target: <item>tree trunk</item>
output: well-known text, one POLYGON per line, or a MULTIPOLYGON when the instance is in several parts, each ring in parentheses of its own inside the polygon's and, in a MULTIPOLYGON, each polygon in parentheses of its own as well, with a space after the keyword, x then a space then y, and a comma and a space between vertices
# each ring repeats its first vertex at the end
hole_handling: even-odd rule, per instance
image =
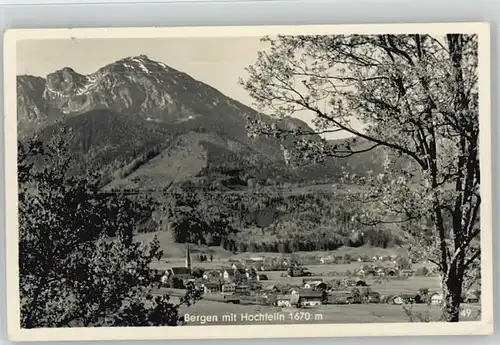
POLYGON ((442 283, 443 297, 442 320, 446 322, 459 322, 460 310, 462 287, 462 283, 458 276, 452 272, 453 273, 449 273, 447 277, 445 276, 442 283))

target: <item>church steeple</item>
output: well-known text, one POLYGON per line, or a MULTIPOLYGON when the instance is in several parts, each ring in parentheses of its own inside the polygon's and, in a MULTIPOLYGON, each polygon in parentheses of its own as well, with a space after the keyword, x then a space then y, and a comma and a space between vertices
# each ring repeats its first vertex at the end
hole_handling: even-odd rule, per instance
POLYGON ((189 244, 187 244, 186 249, 186 267, 190 272, 191 270, 191 262, 190 251, 189 244))

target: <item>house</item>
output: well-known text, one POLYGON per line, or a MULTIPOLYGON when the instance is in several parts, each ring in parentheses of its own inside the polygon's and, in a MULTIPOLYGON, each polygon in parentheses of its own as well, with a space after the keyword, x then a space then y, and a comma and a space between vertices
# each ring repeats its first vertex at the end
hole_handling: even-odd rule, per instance
POLYGON ((402 276, 409 277, 414 275, 414 271, 410 269, 404 269, 400 271, 400 275, 402 276))
POLYGON ((336 279, 329 281, 327 284, 328 290, 337 290, 345 287, 344 281, 341 279, 336 279))
POLYGON ((291 277, 297 277, 308 276, 312 276, 312 273, 306 269, 302 268, 304 267, 297 266, 293 266, 288 268, 288 276, 291 277))
POLYGON ((163 283, 163 271, 158 269, 152 269, 150 272, 151 276, 153 280, 157 285, 157 286, 161 286, 163 283))
POLYGON ((269 285, 263 288, 265 289, 262 290, 269 292, 280 292, 280 289, 275 285, 269 285))
POLYGON ((435 293, 431 295, 430 300, 432 305, 442 305, 443 301, 443 297, 442 294, 438 293, 435 293))
POLYGON ((410 304, 415 303, 415 297, 414 295, 404 294, 405 295, 401 295, 404 304, 410 304))
POLYGON ((162 285, 166 285, 165 286, 169 284, 169 277, 168 275, 164 275, 161 277, 161 281, 162 285))
POLYGON ((308 289, 312 289, 314 288, 316 284, 313 282, 307 282, 309 283, 305 283, 303 287, 303 288, 308 289))
POLYGON ((182 280, 183 279, 192 279, 191 270, 185 267, 171 267, 173 268, 168 268, 166 271, 166 275, 169 277, 174 276, 182 280))
POLYGON ((196 279, 194 278, 183 278, 182 280, 182 284, 185 288, 186 287, 190 284, 196 284, 196 279))
POLYGON ((393 268, 386 268, 385 273, 385 275, 390 276, 395 276, 397 273, 397 269, 393 268))
POLYGON ((269 300, 266 296, 259 294, 244 294, 239 296, 240 300, 240 304, 244 304, 263 305, 269 305, 269 300))
POLYGON ((213 293, 217 293, 221 292, 221 288, 222 288, 221 284, 213 283, 204 283, 203 285, 202 283, 203 290, 205 294, 213 293))
POLYGON ((234 269, 230 268, 232 269, 225 269, 223 273, 223 277, 224 281, 234 281, 243 279, 246 275, 246 271, 243 269, 234 269))
POLYGON ((249 259, 245 261, 245 267, 251 269, 253 269, 257 271, 262 271, 263 269, 263 259, 261 262, 260 260, 258 261, 251 259, 249 259))
POLYGON ((263 274, 258 274, 257 276, 257 280, 260 281, 264 280, 268 280, 268 279, 267 275, 263 274))
POLYGON ((237 261, 238 262, 233 262, 231 266, 232 269, 235 270, 244 270, 245 266, 241 262, 237 261))
POLYGON ((479 294, 473 293, 468 293, 463 299, 464 303, 479 303, 480 299, 478 295, 479 294))
POLYGON ((331 264, 335 263, 335 258, 330 256, 328 257, 324 257, 320 258, 320 263, 323 264, 331 264))
POLYGON ((249 295, 250 290, 249 286, 244 284, 237 284, 235 287, 235 293, 243 294, 244 293, 248 293, 249 295))
POLYGON ((373 291, 371 291, 367 293, 367 302, 370 303, 380 303, 381 301, 381 297, 380 293, 373 291))
POLYGON ((309 281, 311 282, 306 282, 303 286, 304 289, 311 289, 326 290, 327 286, 326 283, 318 281, 309 281))
POLYGON ((326 291, 327 289, 327 284, 324 282, 323 282, 316 284, 313 288, 314 290, 321 291, 326 291))
POLYGON ((300 291, 298 295, 299 297, 299 305, 302 306, 318 306, 322 304, 323 298, 323 293, 318 291, 300 291))
POLYGON ((363 270, 365 271, 365 275, 376 275, 376 270, 375 268, 370 266, 371 267, 367 267, 363 270))
POLYGON ((235 292, 236 288, 236 284, 232 283, 222 284, 221 292, 224 294, 231 294, 235 292))
POLYGON ((375 267, 375 275, 382 277, 385 276, 385 269, 381 267, 377 267, 376 269, 375 267))
POLYGON ((261 289, 263 288, 261 283, 257 281, 249 281, 248 284, 249 289, 253 291, 263 290, 261 289))
POLYGON ((222 274, 220 271, 216 270, 209 270, 205 272, 204 273, 202 277, 206 280, 211 281, 219 280, 221 278, 222 274))
POLYGON ((400 305, 404 304, 404 301, 402 296, 397 295, 397 296, 392 297, 391 304, 400 305))
POLYGON ((404 295, 398 295, 392 296, 390 297, 388 302, 391 304, 399 305, 406 304, 410 304, 415 303, 415 299, 414 301, 415 296, 406 294, 402 294, 404 295))
POLYGON ((291 301, 292 299, 292 295, 278 295, 276 299, 276 305, 279 307, 291 307, 292 305, 291 301))
POLYGON ((247 279, 257 280, 258 275, 256 270, 253 268, 246 268, 245 271, 245 275, 247 279))
POLYGON ((355 286, 357 281, 355 280, 349 279, 345 279, 343 282, 344 286, 346 287, 350 287, 355 286))
POLYGON ((369 285, 363 280, 357 280, 355 284, 355 286, 360 287, 364 287, 369 285))
POLYGON ((323 283, 323 279, 319 278, 306 278, 302 280, 304 286, 304 288, 307 283, 309 286, 316 285, 322 283, 323 283))
POLYGON ((352 301, 353 297, 351 292, 347 291, 342 291, 338 290, 336 291, 332 291, 328 292, 326 302, 329 304, 348 304, 352 303, 352 301))
POLYGON ((369 286, 357 286, 357 287, 353 289, 353 291, 357 291, 360 295, 365 296, 369 294, 372 290, 373 289, 369 286))

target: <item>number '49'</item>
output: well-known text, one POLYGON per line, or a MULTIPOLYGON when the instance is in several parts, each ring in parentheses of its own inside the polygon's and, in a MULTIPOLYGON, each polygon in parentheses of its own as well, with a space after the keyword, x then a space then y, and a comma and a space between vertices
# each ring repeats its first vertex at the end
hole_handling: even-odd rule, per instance
POLYGON ((469 308, 465 308, 460 311, 460 315, 464 317, 470 317, 472 313, 472 310, 469 308))

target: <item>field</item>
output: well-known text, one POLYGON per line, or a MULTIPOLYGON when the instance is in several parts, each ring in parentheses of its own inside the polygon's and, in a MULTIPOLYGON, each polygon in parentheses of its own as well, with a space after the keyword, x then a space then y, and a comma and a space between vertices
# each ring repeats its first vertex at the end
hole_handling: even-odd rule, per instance
MULTIPOLYGON (((205 294, 203 299, 189 308, 181 307, 180 314, 185 316, 187 325, 274 323, 358 323, 439 321, 441 314, 441 307, 416 304, 406 306, 383 303, 370 304, 326 305, 305 308, 285 308, 263 305, 245 305, 225 303, 220 293, 205 294)), ((363 246, 358 248, 342 247, 334 251, 325 251, 295 252, 294 256, 308 263, 301 265, 313 274, 311 278, 317 277, 327 281, 346 277, 354 278, 351 273, 367 263, 355 262, 340 264, 319 264, 319 258, 329 256, 343 256, 348 255, 352 257, 395 256, 407 254, 406 248, 382 248, 363 246), (312 259, 317 258, 316 264, 312 259)), ((415 276, 404 278, 378 279, 369 276, 362 278, 373 290, 383 296, 402 294, 416 295, 421 288, 426 288, 431 292, 440 292, 439 276, 415 276)), ((212 247, 191 245, 192 267, 206 269, 227 268, 231 266, 231 259, 245 260, 254 257, 282 257, 280 253, 243 253, 235 254, 218 247, 212 247), (197 260, 197 253, 213 254, 213 261, 201 262, 197 260)), ((164 253, 168 253, 159 262, 155 262, 151 267, 163 270, 173 267, 185 266, 185 245, 174 242, 167 232, 139 234, 135 239, 147 242, 157 235, 164 253)), ((261 282, 264 287, 274 285, 302 286, 304 277, 286 277, 283 271, 262 271, 269 279, 261 282)), ((464 305, 461 320, 477 320, 480 314, 478 305, 464 305)), ((155 292, 159 294, 167 293, 173 296, 181 296, 186 291, 161 288, 155 292)), ((377 266, 391 266, 391 262, 376 262, 377 266)), ((411 266, 415 270, 425 265, 421 263, 411 266)))
MULTIPOLYGON (((161 231, 152 232, 144 233, 134 236, 135 241, 141 241, 148 244, 156 235, 164 254, 162 261, 159 265, 159 268, 166 267, 171 267, 185 264, 185 252, 186 248, 184 244, 176 243, 169 232, 161 231)), ((201 263, 194 260, 194 265, 202 268, 227 267, 228 259, 243 259, 255 256, 262 257, 272 257, 281 256, 281 254, 275 252, 269 253, 264 252, 254 253, 247 252, 243 253, 235 254, 218 246, 208 246, 191 244, 190 247, 192 254, 201 253, 212 253, 214 258, 214 262, 205 262, 201 263)), ((319 257, 331 255, 338 255, 343 256, 347 254, 353 257, 361 256, 365 255, 369 257, 378 256, 388 256, 408 253, 405 248, 398 247, 385 249, 376 247, 363 246, 358 248, 348 247, 341 247, 333 251, 320 251, 294 252, 294 255, 301 257, 319 257)))
MULTIPOLYGON (((358 323, 439 321, 442 309, 438 306, 429 306, 425 304, 416 304, 404 307, 400 305, 393 305, 384 303, 374 304, 326 305, 304 308, 286 308, 258 305, 245 305, 224 303, 219 293, 204 295, 203 300, 188 308, 182 307, 180 311, 181 315, 185 315, 187 325, 233 324, 312 323, 358 323)), ((433 292, 440 292, 440 283, 438 276, 414 276, 406 279, 382 279, 378 281, 371 277, 362 278, 372 289, 382 295, 409 294, 417 294, 420 288, 426 288, 433 292)), ((346 272, 358 269, 364 263, 354 262, 349 264, 312 264, 302 266, 311 272, 313 277, 320 277, 326 281, 346 277, 346 272)), ((300 252, 294 253, 300 257, 307 257, 331 255, 391 255, 401 253, 404 249, 367 248, 342 248, 334 252, 300 252)), ((214 262, 193 262, 193 267, 199 267, 204 269, 230 267, 229 258, 236 259, 242 259, 254 256, 266 257, 280 255, 276 253, 245 253, 232 256, 228 255, 214 256, 214 262)), ((262 271, 270 280, 260 282, 265 286, 269 285, 302 285, 302 277, 283 277, 283 271, 262 271)), ((154 268, 162 269, 185 265, 185 259, 181 256, 176 258, 170 257, 154 264, 154 268)), ((462 320, 477 320, 480 314, 479 305, 463 305, 462 320)), ((176 290, 161 288, 156 293, 168 293, 174 296, 182 296, 185 290, 176 290)), ((379 263, 379 265, 390 265, 387 263, 379 263)), ((412 266, 418 268, 421 264, 412 266)))
MULTIPOLYGON (((243 324, 322 323, 384 323, 411 322, 410 318, 402 306, 385 304, 322 305, 322 306, 299 309, 293 308, 284 308, 254 305, 235 305, 203 300, 188 308, 181 308, 181 315, 188 315, 186 325, 243 324), (224 315, 237 314, 232 321, 228 316, 223 320, 224 315), (268 315, 268 320, 262 316, 262 320, 258 320, 259 314, 268 315), (246 313, 246 319, 242 319, 246 313), (271 317, 276 320, 269 320, 271 317)), ((421 322, 425 320, 431 322, 439 321, 441 313, 440 307, 418 304, 410 307, 415 318, 414 322, 421 322), (418 319, 418 314, 422 314, 422 319, 418 319)), ((478 321, 479 307, 475 305, 464 305, 461 312, 463 321, 478 321)))
MULTIPOLYGON (((367 284, 372 286, 373 290, 378 292, 382 295, 401 294, 416 294, 420 288, 426 288, 433 292, 438 292, 440 288, 439 277, 430 276, 432 277, 410 277, 407 279, 401 279, 381 280, 381 283, 376 282, 376 280, 370 277, 362 278, 367 284)), ((336 271, 340 273, 348 270, 352 270, 359 267, 362 264, 352 263, 354 264, 308 265, 304 266, 313 273, 312 278, 317 277, 326 280, 341 279, 344 275, 332 276, 324 276, 320 274, 323 272, 336 271)), ((284 277, 280 276, 285 272, 279 271, 262 271, 270 280, 260 282, 265 286, 270 285, 277 284, 302 285, 302 281, 304 277, 284 277)), ((213 268, 218 268, 222 266, 219 261, 210 263, 200 263, 194 267, 213 268)), ((161 263, 153 267, 164 269, 173 266, 161 263)), ((179 261, 177 266, 183 265, 179 261)), ((225 267, 230 266, 227 263, 225 267)))

